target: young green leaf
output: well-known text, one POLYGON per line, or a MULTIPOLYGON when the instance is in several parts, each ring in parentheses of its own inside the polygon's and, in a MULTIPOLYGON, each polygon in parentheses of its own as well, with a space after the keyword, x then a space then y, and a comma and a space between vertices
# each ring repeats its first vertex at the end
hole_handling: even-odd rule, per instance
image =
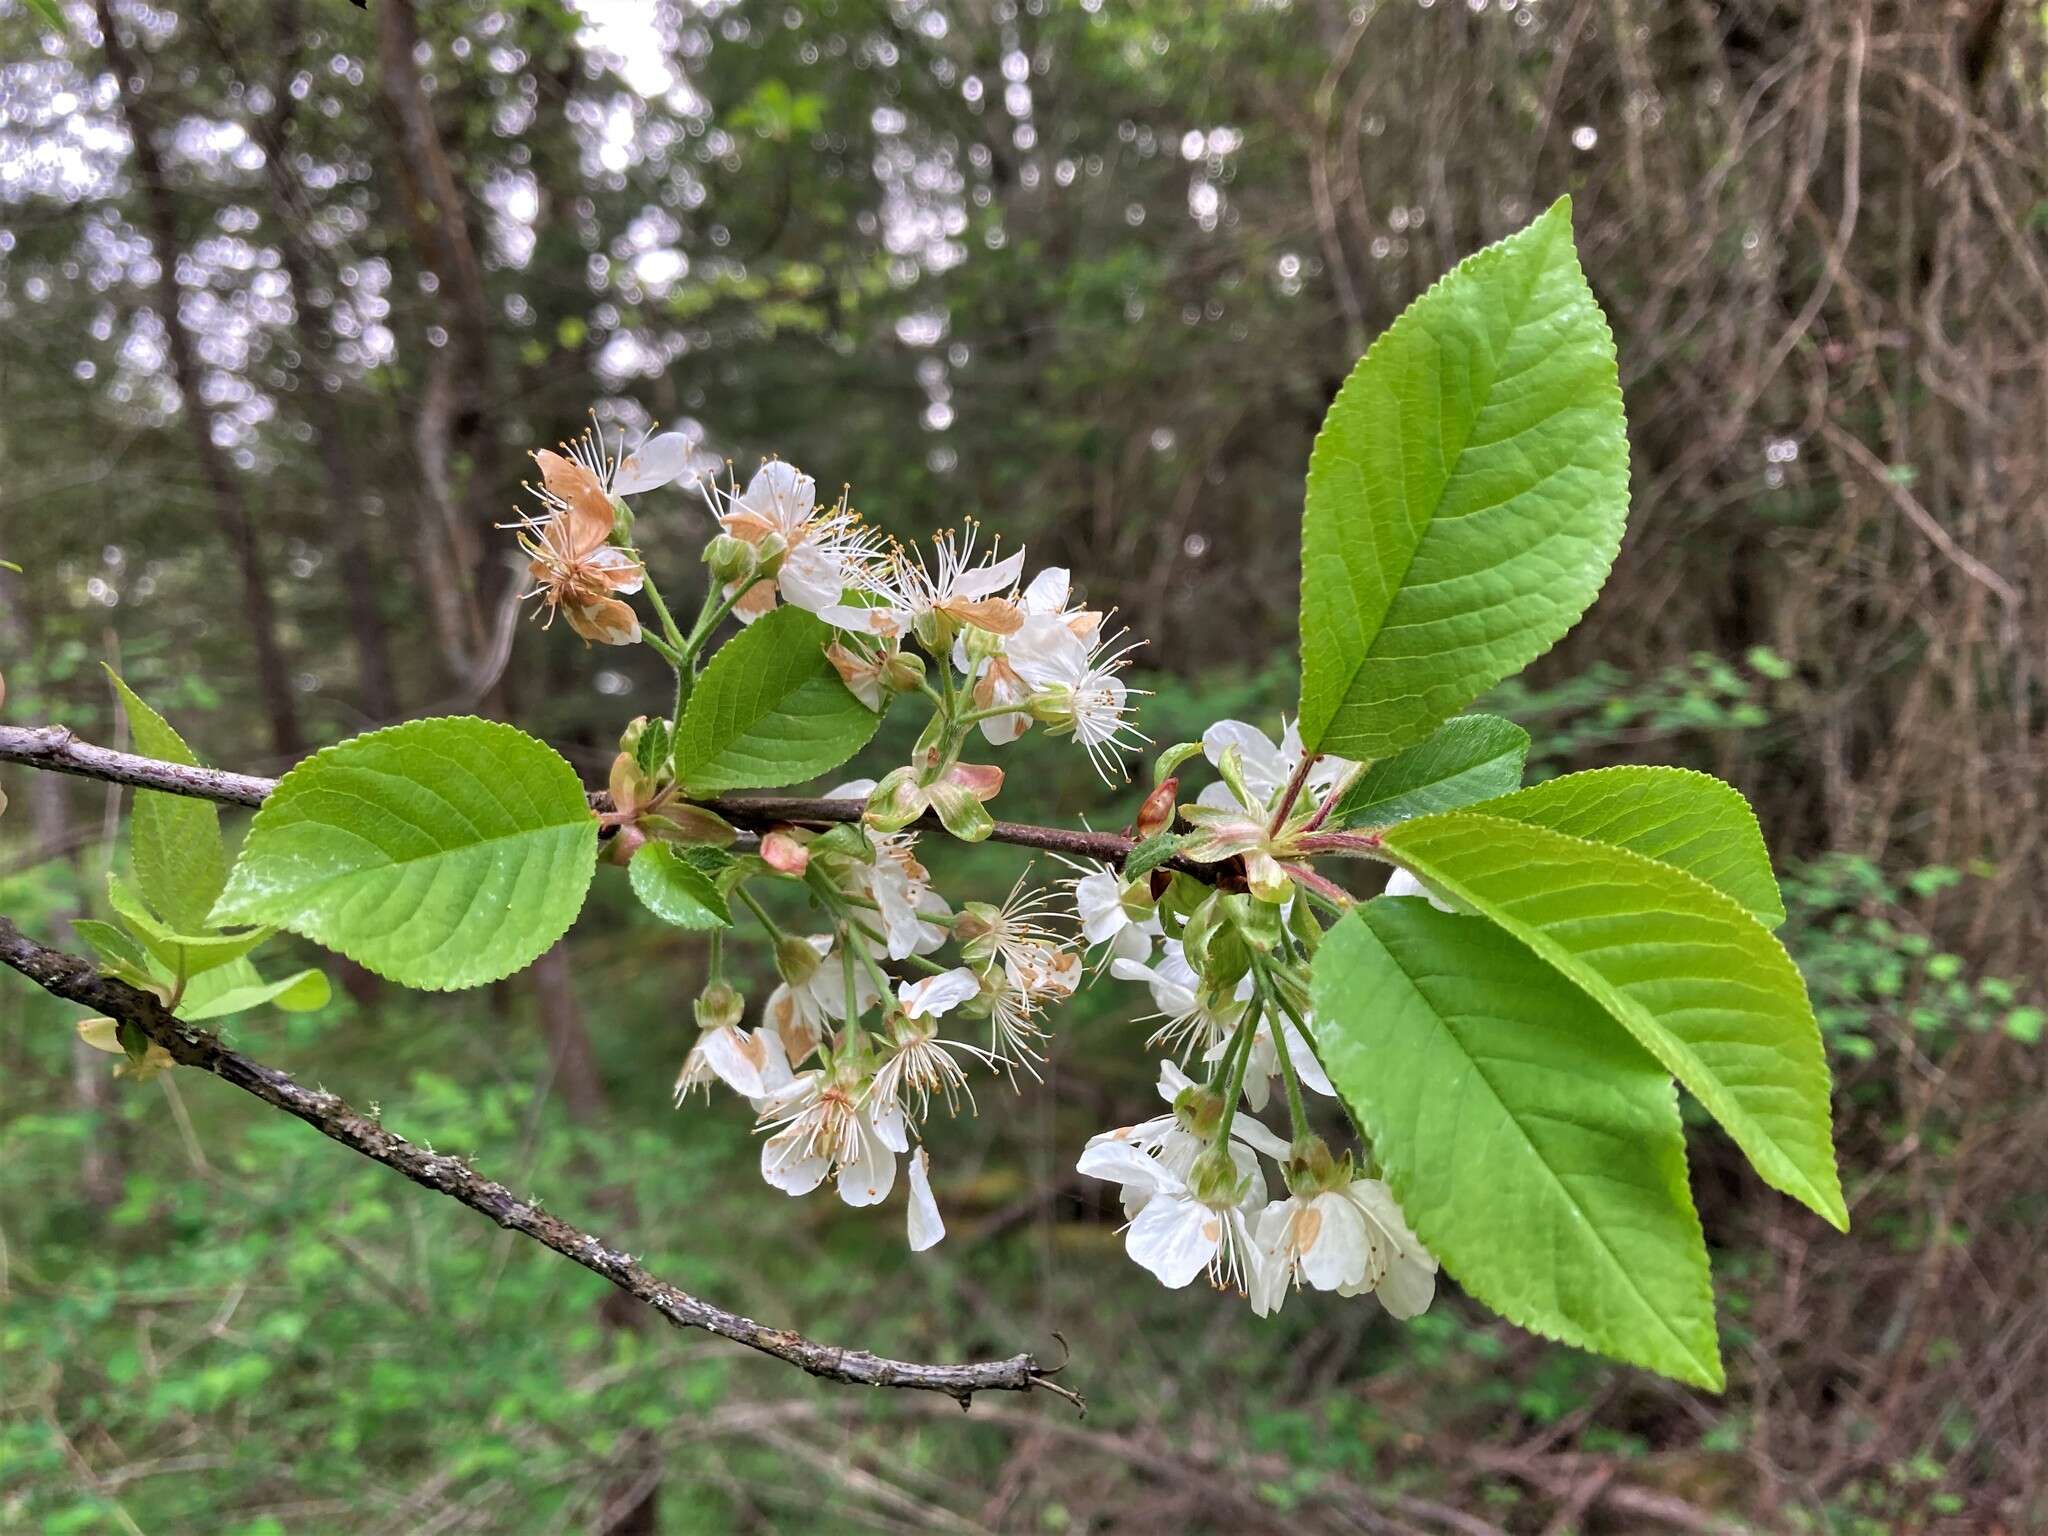
POLYGON ((673 847, 661 842, 648 842, 635 852, 629 864, 629 882, 645 908, 664 921, 692 930, 709 930, 730 927, 731 919, 725 896, 721 893, 715 879, 673 847))
POLYGON ((203 980, 212 984, 215 975, 229 977, 229 984, 189 987, 176 1010, 176 1016, 188 1022, 200 1022, 244 1012, 267 1004, 288 1012, 310 1012, 325 1006, 331 998, 331 986, 325 974, 317 969, 305 969, 277 981, 264 981, 251 965, 243 972, 232 969, 211 974, 203 980))
POLYGON ((116 874, 108 873, 108 901, 125 929, 176 978, 184 981, 242 959, 268 939, 275 930, 265 925, 232 933, 181 933, 158 919, 139 894, 116 874))
MULTIPOLYGON (((136 880, 146 900, 173 929, 192 934, 204 928, 207 916, 225 884, 228 864, 215 805, 200 799, 140 789, 134 793, 131 821, 131 850, 136 880)), ((108 667, 108 673, 127 716, 135 750, 145 756, 186 766, 198 766, 198 759, 172 727, 108 667)))
POLYGON ((1468 807, 1478 813, 1505 817, 1588 840, 1620 846, 1684 870, 1729 895, 1770 928, 1780 926, 1787 916, 1757 819, 1739 790, 1711 776, 1674 767, 1623 766, 1568 775, 1468 807))
POLYGON ((105 973, 144 989, 152 989, 173 984, 176 978, 155 962, 135 939, 118 926, 98 920, 74 919, 72 925, 75 935, 93 949, 105 973))
POLYGON ((1186 839, 1186 834, 1162 832, 1137 842, 1125 857, 1122 874, 1125 881, 1130 882, 1150 874, 1175 856, 1186 839))
POLYGON ((1664 1064, 1732 1136, 1764 1179, 1845 1230, 1848 1224, 1831 1141, 1829 1079, 1819 1032, 1800 974, 1775 937, 1733 899, 1689 873, 1634 852, 1495 816, 1459 811, 1404 822, 1383 833, 1383 846, 1415 873, 1497 923, 1585 992, 1664 1064))
POLYGON ((1523 667, 1570 629, 1600 589, 1619 546, 1628 503, 1628 453, 1613 341, 1572 248, 1569 200, 1560 200, 1529 227, 1468 258, 1407 309, 1360 360, 1330 408, 1310 459, 1303 532, 1301 733, 1305 748, 1361 759, 1385 758, 1419 742, 1485 689, 1523 667))
POLYGON ((257 814, 213 918, 273 922, 335 949, 395 982, 425 989, 450 989, 492 982, 529 964, 565 933, 581 906, 596 864, 596 826, 574 769, 549 747, 510 726, 474 717, 418 720, 354 738, 304 760, 288 772, 257 814))
POLYGON ((1723 1387, 1707 1255, 1688 1187, 1681 1121, 1670 1076, 1579 990, 1488 921, 1443 914, 1417 898, 1372 901, 1330 929, 1313 965, 1318 1054, 1366 1136, 1413 1230, 1471 1295, 1521 1327, 1716 1390, 1723 1387))
POLYGON ((1512 722, 1495 716, 1473 715, 1449 719, 1426 740, 1387 759, 1372 764, 1351 785, 1331 817, 1336 826, 1387 825, 1413 817, 1456 808, 1507 793, 1520 784, 1530 740, 1528 732, 1512 722))
POLYGON ((678 777, 692 793, 705 794, 736 788, 782 786, 813 778, 847 761, 872 737, 880 719, 852 694, 822 653, 828 634, 825 624, 800 608, 785 606, 775 609, 721 647, 693 688, 675 746, 678 777))

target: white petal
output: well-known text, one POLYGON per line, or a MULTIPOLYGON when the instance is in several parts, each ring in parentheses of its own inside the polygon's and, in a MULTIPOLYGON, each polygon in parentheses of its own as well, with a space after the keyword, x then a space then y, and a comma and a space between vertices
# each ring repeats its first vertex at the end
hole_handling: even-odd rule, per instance
POLYGON ((1288 1144, 1257 1120, 1239 1113, 1232 1121, 1232 1139, 1283 1163, 1289 1154, 1288 1144))
POLYGON ((816 503, 814 480, 784 461, 770 461, 757 470, 737 503, 736 511, 749 513, 789 535, 809 520, 816 503))
POLYGON ((1025 551, 1021 547, 1010 556, 992 565, 963 572, 953 585, 952 595, 960 598, 976 599, 1006 590, 1016 582, 1024 562, 1025 551))
POLYGON ((794 1197, 806 1194, 817 1188, 829 1170, 829 1159, 821 1154, 798 1156, 795 1147, 795 1138, 786 1133, 779 1133, 762 1143, 761 1170, 764 1181, 794 1197))
POLYGON ((1120 1139, 1119 1134, 1111 1131, 1089 1140, 1076 1166, 1077 1171, 1086 1176, 1144 1189, 1172 1193, 1180 1192, 1182 1182, 1131 1140, 1120 1139))
POLYGON ((980 980, 974 971, 965 967, 958 967, 899 987, 899 1000, 910 1018, 936 1017, 977 996, 980 991, 980 980))
POLYGON ((1169 1289, 1187 1285, 1203 1270, 1216 1253, 1222 1237, 1222 1215, 1191 1199, 1175 1198, 1150 1201, 1132 1222, 1127 1237, 1127 1251, 1132 1259, 1151 1272, 1169 1289))
POLYGON ((1289 1056, 1302 1086, 1310 1091, 1326 1096, 1335 1096, 1335 1090, 1301 1031, 1289 1020, 1284 1020, 1282 1026, 1289 1052, 1289 1056))
POLYGON ((1069 597, 1071 584, 1068 570, 1057 567, 1048 567, 1039 572, 1023 592, 1021 602, 1026 614, 1058 615, 1065 609, 1069 597))
POLYGON ((1029 729, 1033 722, 1031 716, 1022 712, 989 717, 979 722, 984 739, 994 746, 1005 746, 1022 737, 1029 729))
POLYGON ((1434 1263, 1425 1266, 1403 1257, 1395 1257, 1373 1293, 1391 1316, 1405 1320, 1416 1316, 1427 1310, 1433 1299, 1436 1273, 1434 1263))
POLYGON ((1228 784, 1220 780, 1204 786, 1197 796, 1196 804, 1203 806, 1223 810, 1242 811, 1244 807, 1228 784))
POLYGON ((1329 1291, 1357 1285, 1365 1276, 1372 1256, 1365 1216, 1356 1204, 1341 1194, 1328 1193, 1317 1196, 1304 1207, 1309 1219, 1297 1222, 1298 1235, 1305 1227, 1314 1229, 1312 1239, 1300 1249, 1300 1266, 1302 1277, 1316 1289, 1329 1291))
POLYGON ((1123 907, 1121 882, 1115 874, 1104 871, 1086 876, 1076 882, 1074 892, 1076 909, 1084 936, 1089 946, 1106 942, 1130 922, 1123 907))
POLYGON ((691 459, 691 444, 681 432, 669 432, 650 438, 621 461, 611 487, 614 495, 627 496, 658 488, 674 481, 688 469, 691 459))
POLYGON ((1389 878, 1381 894, 1392 897, 1424 896, 1432 906, 1447 913, 1456 911, 1454 907, 1428 888, 1416 877, 1405 869, 1396 868, 1389 878))
MULTIPOLYGON (((852 781, 848 781, 828 791, 826 798, 837 799, 864 799, 875 789, 877 780, 871 779, 857 779, 852 781)), ((828 936, 821 954, 830 948, 830 940, 828 936)))
POLYGON ((1193 1080, 1172 1059, 1163 1059, 1160 1063, 1160 1072, 1157 1088, 1160 1097, 1171 1105, 1185 1088, 1193 1086, 1193 1080))
POLYGON ((870 1133, 860 1135, 857 1156, 841 1168, 837 1181, 840 1197, 848 1206, 863 1207, 878 1204, 887 1197, 893 1187, 896 1170, 896 1154, 879 1135, 870 1133))
POLYGON ((827 624, 855 633, 898 639, 909 629, 908 618, 900 611, 889 607, 834 604, 819 610, 817 616, 827 624))
POLYGON ((892 1151, 900 1154, 908 1150, 907 1122, 900 1106, 892 1106, 881 1114, 868 1116, 867 1124, 881 1143, 892 1151))
POLYGON ((795 606, 816 614, 838 603, 845 584, 843 565, 837 556, 813 543, 800 543, 790 550, 778 575, 777 584, 783 598, 795 606))
POLYGON ((1073 686, 1088 674, 1089 653, 1087 645, 1055 619, 1041 616, 1029 618, 1006 642, 1005 656, 1012 670, 1035 690, 1062 684, 1073 686))
POLYGON ((1243 778, 1254 794, 1269 797, 1283 787, 1289 771, 1280 751, 1265 733, 1243 721, 1221 720, 1204 730, 1202 739, 1205 756, 1214 765, 1220 765, 1227 749, 1235 745, 1239 752, 1243 778))
POLYGON ((1279 1311, 1291 1287, 1292 1267, 1286 1245, 1288 1230, 1296 1206, 1293 1199, 1271 1204, 1261 1212, 1256 1225, 1248 1296, 1255 1314, 1261 1317, 1271 1316, 1279 1311))
POLYGON ((699 1047, 708 1066, 734 1092, 751 1099, 763 1097, 769 1090, 762 1077, 765 1054, 757 1036, 748 1034, 732 1025, 710 1031, 700 1038, 699 1047))
POLYGON ((945 1227, 931 1190, 926 1149, 921 1146, 911 1155, 908 1171, 909 1200, 907 1221, 909 1247, 914 1252, 923 1252, 937 1244, 945 1236, 945 1227))
POLYGON ((1150 959, 1152 935, 1147 925, 1128 923, 1117 931, 1109 947, 1113 963, 1143 963, 1150 959))

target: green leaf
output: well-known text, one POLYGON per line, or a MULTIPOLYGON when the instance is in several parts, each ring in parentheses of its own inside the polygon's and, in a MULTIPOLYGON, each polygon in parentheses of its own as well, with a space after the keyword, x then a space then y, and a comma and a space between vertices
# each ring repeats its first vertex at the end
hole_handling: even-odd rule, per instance
POLYGON ((1316 1044, 1333 1082, 1357 1118, 1411 1227, 1469 1294, 1524 1328, 1716 1390, 1723 1387, 1704 1237, 1688 1189, 1682 1127, 1671 1079, 1659 1064, 1563 977, 1484 919, 1445 915, 1418 899, 1393 898, 1363 906, 1328 931, 1314 965, 1316 1044))
POLYGON ((1584 612, 1606 577, 1621 539, 1628 503, 1628 453, 1613 341, 1572 246, 1569 200, 1562 199, 1529 227, 1471 256, 1409 307, 1365 354, 1334 400, 1311 455, 1303 530, 1301 734, 1306 749, 1362 759, 1382 759, 1426 739, 1439 724, 1552 645, 1584 612))
MULTIPOLYGON (((201 799, 140 789, 133 796, 131 845, 135 876, 144 897, 172 928, 189 934, 205 928, 208 913, 225 885, 228 863, 215 806, 201 799)), ((108 673, 126 713, 135 750, 142 755, 186 766, 198 766, 198 759, 173 728, 108 667, 108 673)))
POLYGON ((1461 811, 1407 821, 1383 833, 1384 848, 1417 874, 1493 920, 1578 986, 1662 1062, 1732 1136, 1766 1182, 1806 1204, 1841 1229, 1847 1225, 1830 1132, 1829 1078, 1818 1029, 1800 974, 1774 936, 1731 898, 1695 876, 1632 851, 1493 816, 1461 811))
POLYGON ((500 979, 530 963, 565 933, 580 908, 596 864, 596 825, 574 769, 549 747, 510 726, 474 717, 419 720, 360 736, 305 759, 286 774, 255 817, 214 918, 274 922, 336 950, 400 984, 434 990, 473 986, 500 979))
POLYGON ((263 981, 250 966, 247 978, 237 977, 238 985, 189 990, 176 1010, 176 1016, 189 1022, 200 1022, 239 1013, 268 1004, 289 1012, 308 1012, 325 1006, 332 996, 328 977, 319 969, 306 969, 277 981, 263 981))
POLYGON ((93 949, 104 972, 138 987, 151 989, 176 979, 160 971, 140 944, 119 926, 98 920, 73 919, 72 926, 75 935, 93 949))
POLYGON ((648 842, 635 852, 628 867, 631 886, 645 907, 656 916, 680 927, 700 931, 729 927, 732 923, 726 900, 713 877, 672 846, 659 842, 648 842))
POLYGON ((636 766, 650 779, 657 778, 668 765, 671 748, 670 726, 666 720, 656 717, 647 720, 635 745, 634 755, 636 766))
POLYGON ((169 970, 173 978, 188 979, 242 959, 268 939, 275 930, 265 925, 230 933, 181 933, 158 919, 134 888, 110 871, 108 878, 109 903, 129 934, 169 970))
POLYGON ((1738 790, 1708 775, 1672 767, 1625 766, 1571 774, 1470 807, 1473 811, 1542 826, 1579 838, 1623 847, 1686 871, 1727 894, 1772 929, 1785 922, 1786 913, 1757 818, 1738 790))
MULTIPOLYGON (((69 36, 70 29, 58 0, 28 0, 29 6, 43 19, 46 24, 61 35, 69 36)), ((0 565, 8 565, 8 562, 0 561, 0 565)), ((9 565, 11 569, 20 569, 9 565)))
POLYGON ((1335 825, 1387 825, 1420 815, 1452 809, 1509 792, 1520 784, 1530 740, 1528 732, 1511 721, 1486 714, 1448 719, 1429 739, 1370 766, 1352 785, 1332 815, 1335 825))
POLYGON ((718 651, 694 686, 675 745, 678 777, 691 792, 702 795, 742 787, 777 787, 809 779, 846 762, 871 738, 880 720, 848 690, 823 654, 828 628, 805 610, 782 605, 740 633, 718 651))

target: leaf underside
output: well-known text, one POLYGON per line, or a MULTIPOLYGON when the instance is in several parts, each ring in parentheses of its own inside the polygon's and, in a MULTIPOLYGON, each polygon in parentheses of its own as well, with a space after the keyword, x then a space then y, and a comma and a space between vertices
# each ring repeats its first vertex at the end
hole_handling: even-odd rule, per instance
POLYGON ((1528 732, 1512 722, 1495 716, 1473 715, 1449 719, 1427 739, 1387 759, 1372 764, 1352 785, 1332 816, 1337 826, 1386 825, 1420 815, 1452 809, 1511 792, 1520 784, 1530 740, 1528 732))

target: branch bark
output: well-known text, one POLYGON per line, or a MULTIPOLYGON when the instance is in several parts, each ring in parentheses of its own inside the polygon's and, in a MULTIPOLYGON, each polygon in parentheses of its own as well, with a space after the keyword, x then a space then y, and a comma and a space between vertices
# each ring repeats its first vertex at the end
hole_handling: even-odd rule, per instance
MULTIPOLYGON (((258 807, 277 785, 278 780, 208 768, 190 767, 103 748, 78 740, 66 726, 0 727, 0 760, 91 779, 210 800, 221 804, 258 807)), ((861 820, 863 800, 760 795, 713 797, 699 802, 743 830, 759 832, 783 825, 852 823, 861 820)), ((1083 831, 1034 824, 997 821, 990 840, 1120 867, 1136 842, 1125 834, 1083 831)), ((1176 858, 1166 865, 1209 882, 1217 877, 1218 866, 1197 864, 1176 858)), ((610 809, 609 797, 600 791, 592 794, 593 809, 610 809)), ((913 826, 937 830, 939 821, 928 813, 913 826)))
POLYGON ((89 960, 44 947, 0 915, 0 961, 53 995, 132 1025, 182 1065, 205 1071, 310 1126, 333 1141, 493 1220, 605 1279, 679 1328, 701 1330, 759 1351, 827 1381, 943 1393, 968 1406, 976 1392, 1048 1390, 1082 1407, 1079 1395, 1049 1379, 1059 1367, 1043 1367, 1028 1353, 993 1361, 947 1364, 909 1362, 817 1343, 790 1330, 774 1328, 704 1301, 660 1280, 625 1253, 481 1175, 462 1159, 416 1146, 325 1090, 307 1088, 285 1073, 226 1047, 214 1034, 177 1019, 151 994, 100 974, 89 960))

